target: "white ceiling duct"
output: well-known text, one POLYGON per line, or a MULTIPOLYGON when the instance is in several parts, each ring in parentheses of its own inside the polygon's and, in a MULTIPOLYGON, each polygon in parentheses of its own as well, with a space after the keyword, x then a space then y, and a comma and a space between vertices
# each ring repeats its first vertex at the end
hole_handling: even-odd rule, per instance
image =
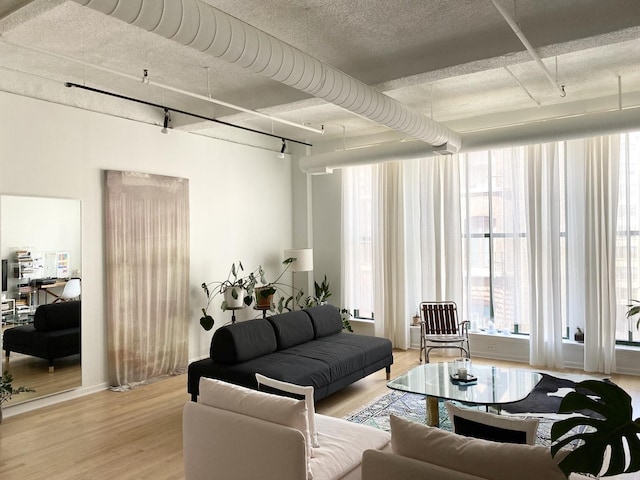
MULTIPOLYGON (((458 153, 544 143, 603 135, 615 134, 627 131, 640 130, 640 107, 634 108, 580 115, 492 129, 464 134, 464 146, 458 153)), ((352 166, 430 157, 437 153, 434 148, 430 148, 421 142, 413 141, 383 143, 359 148, 355 147, 350 149, 307 156, 300 159, 300 170, 312 174, 323 173, 330 173, 335 169, 352 166)))
POLYGON ((242 67, 332 103, 351 112, 440 148, 443 153, 454 153, 461 147, 461 139, 456 133, 407 106, 353 78, 341 71, 199 0, 74 0, 75 2, 185 45, 242 67))

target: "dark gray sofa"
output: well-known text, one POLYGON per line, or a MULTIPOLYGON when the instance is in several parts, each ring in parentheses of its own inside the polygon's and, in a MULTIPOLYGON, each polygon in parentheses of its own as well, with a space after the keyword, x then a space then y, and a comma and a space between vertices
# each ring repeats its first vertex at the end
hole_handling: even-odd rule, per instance
POLYGON ((388 379, 393 360, 391 343, 388 339, 342 332, 342 319, 337 308, 330 305, 322 305, 299 311, 295 311, 260 319, 239 322, 221 327, 215 332, 211 342, 210 357, 190 364, 188 370, 188 389, 193 401, 197 401, 200 377, 214 378, 256 389, 255 372, 275 379, 300 385, 313 385, 315 400, 319 400, 376 371, 385 367, 388 379))
POLYGON ((55 359, 73 355, 80 354, 81 318, 81 301, 69 301, 65 302, 40 305, 37 309, 32 324, 10 328, 3 332, 3 347, 8 362, 11 352, 15 352, 38 357, 49 361, 49 371, 53 372, 55 359))

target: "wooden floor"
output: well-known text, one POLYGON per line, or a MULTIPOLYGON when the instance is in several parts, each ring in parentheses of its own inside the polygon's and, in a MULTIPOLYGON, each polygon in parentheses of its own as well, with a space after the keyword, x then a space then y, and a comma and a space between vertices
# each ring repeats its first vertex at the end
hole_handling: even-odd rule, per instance
POLYGON ((11 352, 9 359, 2 364, 2 368, 10 373, 14 378, 13 387, 28 386, 35 392, 25 392, 17 395, 5 403, 5 407, 36 398, 70 390, 81 386, 82 380, 80 355, 74 355, 57 359, 55 363, 54 372, 49 372, 49 365, 48 360, 32 356, 11 352))
MULTIPOLYGON (((0 480, 83 479, 100 480, 145 479, 183 479, 181 418, 183 405, 189 400, 186 390, 186 375, 168 378, 128 392, 103 391, 39 410, 6 418, 0 426, 0 480)), ((316 411, 340 418, 358 409, 378 396, 388 392, 384 370, 370 376, 317 403, 316 411)), ((416 350, 394 352, 393 376, 397 376, 418 364, 416 350)), ((637 402, 640 397, 640 377, 613 375, 612 379, 633 396, 635 410, 639 411, 637 402)), ((474 359, 474 362, 523 368, 527 365, 474 359)), ((582 373, 575 370, 567 372, 582 373)))

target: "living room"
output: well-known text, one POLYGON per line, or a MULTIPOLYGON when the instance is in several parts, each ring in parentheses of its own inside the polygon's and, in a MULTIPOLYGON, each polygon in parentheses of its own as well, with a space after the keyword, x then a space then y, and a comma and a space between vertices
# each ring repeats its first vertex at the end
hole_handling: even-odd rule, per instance
MULTIPOLYGON (((308 150, 288 141, 283 158, 279 157, 282 141, 219 127, 201 135, 190 132, 189 123, 179 114, 172 112, 172 127, 166 136, 161 133, 163 111, 144 105, 132 105, 120 99, 101 110, 94 94, 62 86, 66 78, 45 71, 47 62, 65 62, 60 59, 34 57, 34 73, 19 72, 10 65, 1 72, 0 108, 5 112, 0 120, 1 167, 0 190, 1 195, 74 199, 81 201, 82 267, 82 382, 80 387, 4 409, 5 423, 18 423, 23 414, 96 393, 101 395, 92 408, 108 416, 108 395, 119 395, 109 391, 107 342, 104 204, 104 170, 136 171, 189 179, 190 238, 188 359, 194 360, 207 357, 212 333, 203 331, 198 323, 203 298, 200 283, 223 277, 231 262, 241 259, 246 265, 261 265, 272 275, 280 270, 283 250, 293 247, 314 247, 314 279, 328 276, 337 306, 341 300, 341 260, 342 170, 336 168, 332 175, 312 176, 300 171, 299 162, 308 150), (52 95, 41 90, 52 82, 57 89, 52 95), (267 205, 268 214, 256 213, 267 205)), ((513 335, 492 335, 479 332, 472 334, 472 356, 527 362, 528 343, 525 337, 513 335)), ((51 41, 66 25, 56 23, 56 9, 51 17, 34 16, 22 26, 13 14, 21 14, 17 6, 30 3, 26 8, 51 10, 41 2, 13 2, 16 10, 2 19, 2 36, 17 42, 30 38, 25 30, 35 30, 51 41), (15 37, 3 34, 14 30, 15 37)), ((639 375, 636 346, 619 346, 618 369, 639 375)), ((325 125, 327 144, 313 137, 319 152, 329 152, 342 142, 340 122, 325 125)), ((584 346, 571 340, 567 344, 567 358, 575 360, 571 367, 578 367, 584 346)), ((631 103, 638 88, 637 79, 622 77, 625 102, 631 103)), ((78 81, 84 79, 88 85, 101 80, 94 70, 76 65, 78 81)), ((179 390, 174 398, 187 399, 184 379, 172 379, 166 388, 179 390)), ((2 43, 6 59, 28 55, 25 50, 2 43)), ((140 98, 149 95, 141 79, 143 65, 139 65, 136 82, 140 98)), ((358 332, 374 333, 371 321, 353 321, 358 332)), ((385 383, 383 374, 359 385, 358 389, 385 383)), ((57 8, 75 10, 88 8, 55 1, 57 8)), ((627 16, 637 23, 633 4, 623 2, 629 9, 627 16)), ((145 387, 126 395, 145 397, 145 387)), ((240 319, 252 318, 253 312, 237 312, 240 319)), ((386 128, 377 134, 382 141, 390 136, 386 128)), ((222 313, 218 327, 230 319, 230 315, 222 313)), ((306 26, 304 14, 297 19, 306 26)), ((154 92, 159 103, 163 94, 154 92)), ((413 311, 406 318, 408 328, 413 311)), ((114 86, 123 80, 113 78, 114 86)), ((44 415, 37 421, 48 422, 44 415)))

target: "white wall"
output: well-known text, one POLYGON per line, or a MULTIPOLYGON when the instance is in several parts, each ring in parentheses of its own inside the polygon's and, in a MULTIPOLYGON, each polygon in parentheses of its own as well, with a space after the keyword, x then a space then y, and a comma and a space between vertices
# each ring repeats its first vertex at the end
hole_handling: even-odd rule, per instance
MULTIPOLYGON (((231 262, 241 259, 247 268, 263 264, 268 273, 279 271, 283 250, 292 246, 292 178, 290 156, 280 160, 273 152, 173 130, 168 135, 160 134, 160 128, 91 112, 0 92, 0 172, 0 194, 43 196, 80 199, 82 203, 82 273, 83 281, 82 378, 83 392, 103 388, 107 381, 106 326, 104 312, 105 280, 103 246, 103 169, 138 171, 189 178, 190 184, 191 234, 191 302, 189 354, 191 359, 207 356, 212 332, 203 332, 198 322, 204 297, 200 288, 200 283, 225 278, 231 262)), ((217 316, 216 327, 230 319, 226 312, 217 316)), ((238 318, 253 316, 253 311, 238 312, 238 318)))
POLYGON ((73 272, 81 273, 81 217, 80 202, 72 199, 4 195, 0 197, 0 226, 2 230, 0 234, 0 255, 12 262, 12 248, 31 247, 36 252, 42 254, 59 251, 69 251, 69 275, 73 272))
POLYGON ((341 308, 342 304, 341 297, 341 230, 342 194, 342 179, 341 170, 336 170, 333 174, 312 176, 312 209, 313 229, 314 263, 315 268, 314 275, 316 281, 321 281, 326 274, 332 295, 328 302, 341 308))

